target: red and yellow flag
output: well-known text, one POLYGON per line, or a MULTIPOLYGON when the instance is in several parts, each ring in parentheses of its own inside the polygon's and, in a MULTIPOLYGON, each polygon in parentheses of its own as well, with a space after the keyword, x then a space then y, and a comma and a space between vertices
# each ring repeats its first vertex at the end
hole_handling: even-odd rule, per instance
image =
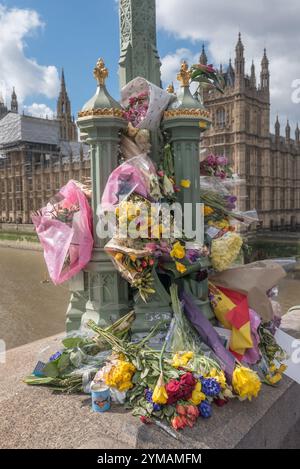
POLYGON ((209 285, 210 294, 212 299, 212 305, 216 316, 220 323, 227 329, 231 330, 232 332, 230 344, 230 350, 241 360, 247 349, 253 348, 253 343, 251 333, 251 327, 248 300, 246 295, 221 287, 217 287, 210 282, 209 285))

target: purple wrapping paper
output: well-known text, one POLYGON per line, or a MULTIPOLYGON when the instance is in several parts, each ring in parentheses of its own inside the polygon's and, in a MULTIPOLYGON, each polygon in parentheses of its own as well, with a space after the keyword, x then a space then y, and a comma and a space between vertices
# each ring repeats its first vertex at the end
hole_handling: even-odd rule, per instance
POLYGON ((251 332, 253 343, 253 348, 247 350, 244 356, 243 361, 249 365, 253 365, 259 362, 261 358, 259 349, 260 337, 259 339, 258 329, 261 323, 262 322, 260 317, 254 310, 250 309, 249 310, 251 326, 251 332))
POLYGON ((221 342, 219 336, 212 325, 193 301, 192 297, 188 295, 183 291, 180 294, 180 298, 183 304, 185 314, 199 334, 206 345, 209 346, 224 365, 224 371, 229 382, 232 383, 232 377, 235 366, 235 359, 231 353, 225 349, 221 342))

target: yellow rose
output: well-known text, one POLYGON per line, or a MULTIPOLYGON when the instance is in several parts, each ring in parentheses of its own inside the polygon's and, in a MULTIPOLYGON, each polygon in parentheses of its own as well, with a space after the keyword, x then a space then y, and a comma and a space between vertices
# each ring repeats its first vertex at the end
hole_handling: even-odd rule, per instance
POLYGON ((182 259, 185 257, 186 253, 185 248, 180 244, 182 243, 178 242, 177 243, 173 245, 173 248, 170 254, 173 258, 182 259))
POLYGON ((176 262, 176 267, 177 271, 181 274, 183 274, 187 272, 187 268, 182 264, 178 262, 176 262))

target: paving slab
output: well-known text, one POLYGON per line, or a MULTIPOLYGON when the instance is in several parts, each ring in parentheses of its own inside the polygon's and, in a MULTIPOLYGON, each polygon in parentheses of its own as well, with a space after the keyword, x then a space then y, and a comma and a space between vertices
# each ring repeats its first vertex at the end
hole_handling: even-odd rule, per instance
POLYGON ((139 448, 144 449, 161 449, 250 448, 300 448, 300 438, 299 426, 300 418, 300 386, 285 377, 279 388, 264 386, 259 398, 250 402, 241 403, 237 400, 222 408, 214 407, 214 416, 209 420, 200 420, 193 430, 186 429, 178 441, 166 434, 155 426, 145 426, 139 420, 118 406, 113 406, 112 412, 101 414, 92 413, 90 396, 73 395, 69 396, 53 394, 49 389, 30 387, 23 384, 22 378, 30 374, 37 360, 38 353, 49 344, 54 350, 59 348, 62 335, 43 340, 8 351, 6 364, 0 364, 0 448, 20 448, 111 449, 139 448))

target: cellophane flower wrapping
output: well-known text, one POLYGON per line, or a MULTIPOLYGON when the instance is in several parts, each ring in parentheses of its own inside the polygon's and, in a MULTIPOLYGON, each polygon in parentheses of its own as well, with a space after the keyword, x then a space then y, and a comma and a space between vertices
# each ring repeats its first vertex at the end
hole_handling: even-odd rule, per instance
POLYGON ((113 171, 109 178, 102 197, 102 210, 111 211, 118 206, 120 202, 128 198, 131 194, 135 193, 146 199, 156 200, 160 195, 158 178, 157 178, 155 166, 151 160, 146 154, 142 154, 127 161, 113 171))
POLYGON ((153 84, 141 77, 137 77, 124 87, 121 92, 121 104, 125 110, 125 116, 136 128, 152 130, 157 130, 160 124, 164 112, 167 108, 172 97, 169 93, 153 84), (140 98, 141 97, 140 101, 142 105, 136 105, 136 101, 140 98))
POLYGON ((32 215, 32 220, 38 236, 44 250, 44 256, 51 280, 57 285, 64 283, 80 272, 89 262, 91 258, 94 242, 92 232, 92 211, 87 198, 80 188, 76 181, 71 180, 54 198, 50 200, 46 207, 42 208, 38 213, 32 215))

